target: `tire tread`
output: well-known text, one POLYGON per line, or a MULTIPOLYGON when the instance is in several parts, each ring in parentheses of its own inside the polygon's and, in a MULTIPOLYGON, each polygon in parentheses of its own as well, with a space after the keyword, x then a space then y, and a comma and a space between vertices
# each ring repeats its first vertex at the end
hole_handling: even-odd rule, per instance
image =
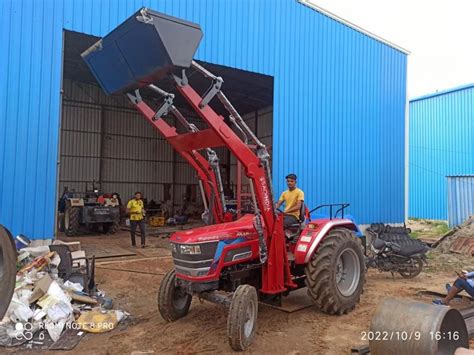
POLYGON ((356 304, 360 301, 360 296, 364 283, 365 269, 362 252, 358 242, 350 230, 338 228, 330 231, 328 235, 323 240, 305 268, 306 279, 305 281, 309 295, 317 306, 325 313, 341 315, 346 314, 354 309, 356 304), (346 298, 339 294, 334 281, 332 283, 336 254, 343 244, 347 244, 356 249, 359 256, 360 268, 360 279, 358 288, 352 296, 346 298))

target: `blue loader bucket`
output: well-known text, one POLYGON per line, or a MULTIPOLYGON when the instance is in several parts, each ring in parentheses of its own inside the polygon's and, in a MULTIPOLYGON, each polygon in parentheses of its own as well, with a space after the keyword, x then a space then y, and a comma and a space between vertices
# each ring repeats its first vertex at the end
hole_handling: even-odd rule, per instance
POLYGON ((142 8, 111 32, 81 54, 83 58, 105 92, 111 94, 128 92, 155 82, 161 79, 176 68, 189 68, 203 35, 202 31, 199 25, 147 9, 142 8))

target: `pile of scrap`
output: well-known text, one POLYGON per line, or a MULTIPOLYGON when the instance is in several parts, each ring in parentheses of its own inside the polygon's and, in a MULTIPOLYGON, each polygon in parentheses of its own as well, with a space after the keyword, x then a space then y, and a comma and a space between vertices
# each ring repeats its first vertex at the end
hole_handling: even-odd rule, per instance
POLYGON ((0 345, 5 347, 20 346, 27 348, 55 349, 66 350, 72 349, 86 333, 94 333, 110 331, 116 327, 119 322, 126 318, 128 314, 122 311, 112 310, 112 300, 108 298, 97 288, 94 280, 95 260, 85 258, 85 252, 80 249, 80 242, 65 243, 57 241, 52 245, 48 246, 25 248, 19 250, 17 261, 17 272, 15 290, 10 304, 4 318, 0 323, 0 345))
POLYGON ((455 228, 451 233, 441 240, 436 246, 436 252, 444 254, 448 253, 461 254, 465 256, 474 256, 474 216, 470 216, 462 225, 455 228))

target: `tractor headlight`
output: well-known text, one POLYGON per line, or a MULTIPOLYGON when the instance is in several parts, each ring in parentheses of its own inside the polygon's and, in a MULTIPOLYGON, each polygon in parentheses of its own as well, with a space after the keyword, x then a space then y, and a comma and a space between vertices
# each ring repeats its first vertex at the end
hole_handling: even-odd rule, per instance
POLYGON ((201 254, 201 249, 200 245, 179 245, 181 255, 182 254, 188 254, 190 255, 201 254))
POLYGON ((176 244, 172 243, 170 243, 172 252, 175 253, 177 253, 177 248, 176 244))

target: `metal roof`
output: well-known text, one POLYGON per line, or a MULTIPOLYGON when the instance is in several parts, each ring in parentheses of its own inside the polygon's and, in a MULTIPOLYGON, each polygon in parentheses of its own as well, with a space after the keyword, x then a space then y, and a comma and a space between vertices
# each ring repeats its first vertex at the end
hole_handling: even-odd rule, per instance
POLYGON ((467 84, 447 89, 433 93, 424 95, 410 99, 410 103, 413 102, 426 99, 451 93, 471 88, 474 88, 474 83, 470 83, 472 84, 467 84))
POLYGON ((324 15, 329 17, 357 31, 372 38, 385 44, 407 55, 412 53, 410 51, 396 44, 373 33, 335 14, 307 0, 297 0, 302 4, 311 8, 319 12, 324 15))

